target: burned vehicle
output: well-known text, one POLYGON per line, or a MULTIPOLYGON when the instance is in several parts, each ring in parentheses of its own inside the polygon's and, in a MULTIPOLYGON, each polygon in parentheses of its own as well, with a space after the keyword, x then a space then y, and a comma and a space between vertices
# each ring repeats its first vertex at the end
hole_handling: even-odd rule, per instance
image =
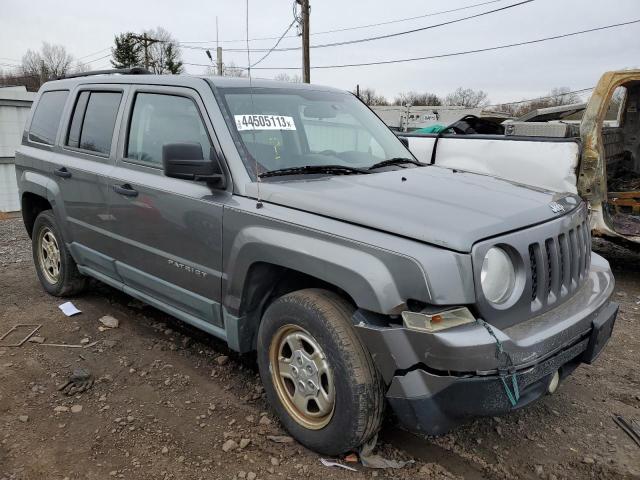
POLYGON ((507 180, 421 163, 375 115, 351 93, 325 87, 222 77, 158 76, 134 70, 80 76, 49 82, 41 88, 15 158, 25 226, 32 240, 34 264, 43 289, 55 296, 79 295, 90 276, 218 337, 239 353, 256 351, 259 370, 270 403, 287 430, 305 446, 328 455, 355 449, 376 435, 386 410, 406 429, 440 435, 471 416, 507 413, 552 392, 580 363, 594 361, 610 338, 618 307, 609 299, 615 283, 607 261, 592 252, 586 205, 577 195, 524 187, 507 180))
POLYGON ((423 135, 399 134, 406 137, 413 153, 423 162, 490 175, 559 192, 577 193, 587 202, 590 212, 590 225, 594 235, 602 236, 635 250, 640 248, 640 70, 625 70, 605 73, 601 78, 588 103, 546 108, 532 112, 514 121, 508 121, 499 126, 505 133, 487 135, 480 131, 462 135, 449 130, 441 135, 423 135))

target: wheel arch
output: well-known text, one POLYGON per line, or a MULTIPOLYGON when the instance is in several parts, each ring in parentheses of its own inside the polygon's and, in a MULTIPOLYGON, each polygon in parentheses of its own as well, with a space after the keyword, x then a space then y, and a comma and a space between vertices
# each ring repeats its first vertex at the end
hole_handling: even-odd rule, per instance
POLYGON ((29 237, 32 236, 34 224, 37 217, 42 211, 52 209, 51 203, 45 198, 38 194, 30 192, 23 192, 21 199, 21 210, 23 221, 29 237))
POLYGON ((242 352, 255 350, 259 325, 264 312, 275 299, 292 292, 310 288, 318 288, 336 293, 355 307, 356 303, 349 293, 340 287, 319 278, 295 269, 272 263, 261 261, 255 261, 249 268, 244 281, 237 318, 226 313, 225 317, 227 329, 234 323, 242 325, 237 332, 228 332, 231 347, 242 352))
POLYGON ((408 298, 422 298, 427 296, 423 272, 413 260, 372 246, 310 230, 293 231, 276 228, 272 224, 268 226, 251 226, 243 228, 225 247, 227 254, 224 261, 223 312, 229 345, 233 348, 242 351, 254 349, 255 336, 261 315, 270 300, 295 290, 312 287, 325 289, 340 294, 356 307, 387 314, 399 313, 403 309, 408 298), (412 283, 408 295, 403 276, 417 279, 412 283))

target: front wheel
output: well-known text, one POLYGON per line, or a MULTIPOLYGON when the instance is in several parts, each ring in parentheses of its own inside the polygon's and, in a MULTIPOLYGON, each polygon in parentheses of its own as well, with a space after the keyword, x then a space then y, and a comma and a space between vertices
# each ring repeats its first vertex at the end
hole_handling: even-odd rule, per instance
POLYGON ((39 280, 46 291, 50 294, 61 297, 74 295, 81 292, 85 288, 86 278, 80 274, 74 261, 64 243, 52 211, 46 210, 37 215, 32 233, 32 250, 34 262, 39 280))
POLYGON ((368 440, 377 432, 382 422, 384 402, 383 387, 370 355, 360 341, 352 327, 351 319, 354 309, 347 301, 333 292, 317 289, 307 289, 288 294, 274 301, 265 312, 258 333, 258 360, 261 377, 269 400, 286 429, 302 444, 322 454, 335 455, 355 449, 368 440))

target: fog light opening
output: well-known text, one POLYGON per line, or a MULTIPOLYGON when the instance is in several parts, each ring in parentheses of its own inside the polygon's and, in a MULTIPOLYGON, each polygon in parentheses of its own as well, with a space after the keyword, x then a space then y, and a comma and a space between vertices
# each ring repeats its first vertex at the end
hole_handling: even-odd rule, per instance
POLYGON ((560 376, 559 371, 556 371, 553 375, 548 386, 548 393, 553 395, 556 391, 559 385, 560 381, 560 376))

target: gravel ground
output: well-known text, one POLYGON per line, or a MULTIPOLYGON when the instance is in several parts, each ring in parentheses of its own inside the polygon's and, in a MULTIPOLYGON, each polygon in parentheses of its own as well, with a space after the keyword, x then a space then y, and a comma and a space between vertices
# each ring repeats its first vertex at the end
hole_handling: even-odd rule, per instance
POLYGON ((640 256, 598 240, 595 247, 611 261, 617 280, 615 298, 622 306, 615 333, 605 352, 593 366, 581 366, 555 394, 509 416, 478 419, 440 438, 419 438, 387 424, 381 433, 379 448, 388 458, 416 460, 411 466, 395 471, 374 471, 351 462, 357 473, 322 466, 317 455, 287 438, 265 401, 253 356, 238 356, 220 342, 150 307, 145 306, 108 287, 96 284, 85 294, 73 300, 83 313, 67 319, 58 309, 59 300, 45 294, 38 283, 31 260, 30 243, 19 219, 0 220, 0 334, 18 323, 42 323, 40 333, 47 343, 88 344, 82 349, 54 347, 28 343, 19 348, 0 348, 0 480, 17 479, 279 479, 450 478, 483 479, 524 478, 565 479, 640 478, 640 450, 610 419, 615 412, 629 419, 640 419, 640 256), (56 389, 77 366, 91 370, 97 381, 89 391, 68 398, 56 389), (98 319, 109 314, 121 321, 117 329, 100 331, 98 319))

